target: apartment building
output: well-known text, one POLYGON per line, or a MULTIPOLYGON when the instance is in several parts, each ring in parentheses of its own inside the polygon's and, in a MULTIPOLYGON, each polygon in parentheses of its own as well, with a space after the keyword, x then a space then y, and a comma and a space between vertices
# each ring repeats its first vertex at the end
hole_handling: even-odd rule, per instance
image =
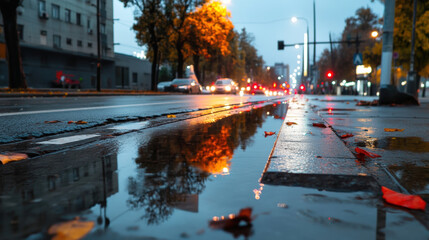
MULTIPOLYGON (((24 70, 29 87, 51 87, 56 80, 62 75, 79 82, 82 88, 96 88, 97 50, 97 25, 96 0, 25 0, 17 10, 18 16, 17 20, 24 70)), ((113 0, 100 0, 100 24, 101 48, 102 88, 115 88, 115 59, 113 37, 113 0)), ((7 69, 6 60, 4 54, 0 54, 0 88, 8 85, 7 69)), ((5 49, 2 18, 0 16, 0 48, 5 49)))

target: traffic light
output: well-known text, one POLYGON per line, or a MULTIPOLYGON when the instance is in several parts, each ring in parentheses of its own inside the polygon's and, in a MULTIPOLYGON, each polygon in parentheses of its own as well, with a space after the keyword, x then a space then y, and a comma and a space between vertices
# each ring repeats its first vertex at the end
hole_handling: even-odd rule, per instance
POLYGON ((325 75, 327 79, 332 79, 334 75, 333 71, 332 70, 328 70, 325 75))
POLYGON ((284 50, 285 45, 284 42, 285 41, 278 41, 278 50, 284 50))
POLYGON ((305 92, 305 85, 303 84, 301 84, 300 87, 299 87, 302 92, 305 92))
POLYGON ((277 84, 275 83, 273 83, 273 88, 276 88, 277 86, 277 84))

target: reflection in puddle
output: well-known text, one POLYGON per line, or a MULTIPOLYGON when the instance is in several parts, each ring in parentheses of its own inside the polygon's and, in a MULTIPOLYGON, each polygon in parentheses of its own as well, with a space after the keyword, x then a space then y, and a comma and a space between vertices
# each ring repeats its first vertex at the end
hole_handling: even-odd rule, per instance
POLYGON ((429 197, 429 165, 423 166, 417 166, 413 164, 405 164, 403 165, 393 165, 388 167, 390 171, 394 173, 399 180, 401 184, 407 189, 411 190, 416 193, 420 193, 425 194, 429 197))
POLYGON ((358 146, 362 147, 383 148, 381 149, 394 150, 407 151, 420 153, 429 152, 429 142, 425 142, 419 137, 390 137, 382 139, 373 139, 357 143, 358 146))
POLYGON ((173 129, 165 133, 159 132, 151 136, 148 142, 141 146, 138 151, 138 156, 135 161, 140 169, 144 169, 144 174, 129 178, 128 189, 130 196, 128 203, 131 208, 144 208, 145 212, 142 218, 147 220, 148 225, 159 224, 167 220, 173 212, 173 207, 180 205, 184 209, 198 209, 198 199, 191 202, 192 196, 197 196, 203 192, 209 175, 228 175, 234 152, 238 147, 244 150, 252 143, 252 138, 268 117, 278 116, 285 117, 285 107, 264 106, 255 106, 251 111, 224 117, 211 122, 202 121, 202 124, 191 124, 185 128, 173 129))

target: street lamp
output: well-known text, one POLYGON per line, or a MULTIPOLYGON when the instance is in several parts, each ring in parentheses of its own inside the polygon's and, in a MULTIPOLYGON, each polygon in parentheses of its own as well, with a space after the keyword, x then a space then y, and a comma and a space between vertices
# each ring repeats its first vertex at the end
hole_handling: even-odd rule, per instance
POLYGON ((304 46, 304 76, 307 77, 308 75, 309 57, 309 26, 308 21, 306 18, 300 17, 292 17, 291 20, 294 24, 295 23, 299 20, 304 20, 306 23, 307 32, 306 33, 306 37, 304 40, 306 46, 304 46))

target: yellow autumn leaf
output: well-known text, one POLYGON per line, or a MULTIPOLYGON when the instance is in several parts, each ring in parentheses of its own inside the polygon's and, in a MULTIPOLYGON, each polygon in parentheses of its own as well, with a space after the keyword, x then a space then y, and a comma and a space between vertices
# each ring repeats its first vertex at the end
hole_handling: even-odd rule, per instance
POLYGON ((55 236, 51 239, 54 240, 75 240, 83 238, 85 235, 89 233, 94 226, 94 222, 90 221, 80 221, 80 219, 76 219, 71 221, 55 224, 50 227, 48 231, 49 234, 55 236))
POLYGON ((384 131, 387 132, 403 132, 404 130, 404 129, 390 128, 384 128, 384 131))
POLYGON ((28 155, 20 153, 8 153, 6 154, 0 154, 0 161, 2 164, 6 164, 13 161, 18 161, 23 160, 28 158, 28 155))

